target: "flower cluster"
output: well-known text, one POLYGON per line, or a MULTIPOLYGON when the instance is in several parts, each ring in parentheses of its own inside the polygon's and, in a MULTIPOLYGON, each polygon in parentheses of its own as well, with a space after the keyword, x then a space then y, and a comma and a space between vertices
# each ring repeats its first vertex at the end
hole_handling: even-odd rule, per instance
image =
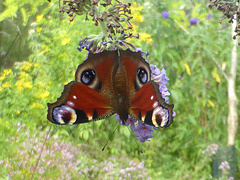
POLYGON ((147 169, 144 166, 144 162, 140 162, 139 164, 135 163, 137 162, 131 161, 129 162, 129 166, 125 168, 120 169, 120 175, 119 179, 121 180, 122 179, 130 179, 132 178, 131 174, 136 171, 139 172, 136 178, 139 179, 149 179, 151 178, 146 178, 147 175, 146 174, 147 169))
MULTIPOLYGON (((233 39, 236 39, 238 35, 239 37, 240 35, 240 23, 239 18, 240 20, 240 14, 239 1, 231 1, 215 0, 216 1, 210 0, 210 3, 209 8, 212 9, 214 7, 216 7, 218 11, 221 11, 223 15, 223 17, 217 21, 220 23, 222 23, 223 20, 228 19, 228 23, 233 23, 237 18, 236 25, 234 32, 236 33, 233 37, 233 39)), ((238 44, 240 45, 240 41, 238 44)))
POLYGON ((107 179, 132 179, 147 179, 146 169, 143 162, 134 162, 126 157, 119 158, 114 156, 106 158, 101 155, 101 158, 92 158, 93 153, 99 154, 97 152, 85 150, 91 148, 84 145, 79 146, 65 140, 60 136, 56 135, 49 137, 47 132, 44 132, 43 128, 41 127, 32 133, 27 125, 19 122, 17 124, 12 126, 11 128, 15 129, 16 135, 10 135, 6 138, 6 142, 13 145, 11 147, 17 146, 17 148, 12 148, 11 155, 7 155, 8 157, 0 161, 0 166, 6 170, 1 173, 2 177, 7 177, 11 179, 30 179, 34 170, 34 178, 39 179, 54 179, 102 179, 103 176, 107 179), (91 152, 91 157, 89 157, 89 152, 91 152), (36 162, 39 157, 39 161, 37 164, 36 162), (46 144, 44 142, 46 137, 46 144))
POLYGON ((115 118, 121 125, 125 125, 126 126, 130 125, 131 130, 135 132, 134 133, 136 136, 138 140, 139 138, 140 142, 144 143, 144 142, 149 140, 147 139, 154 137, 152 136, 153 128, 155 128, 155 127, 145 124, 144 124, 141 122, 136 120, 130 116, 129 117, 125 123, 123 123, 123 122, 120 118, 118 114, 116 114, 115 118))
POLYGON ((206 149, 202 151, 202 154, 206 154, 210 156, 213 155, 215 155, 218 149, 218 145, 216 144, 212 144, 208 146, 207 147, 206 149))
MULTIPOLYGON (((99 52, 103 49, 108 49, 114 46, 116 47, 123 46, 128 46, 128 43, 124 42, 125 39, 135 37, 139 37, 138 35, 134 35, 131 33, 126 34, 126 31, 132 29, 133 27, 130 21, 133 17, 131 16, 132 12, 130 8, 133 5, 130 3, 123 3, 119 1, 111 2, 111 0, 105 1, 107 3, 101 3, 95 0, 89 1, 81 1, 76 0, 68 1, 63 0, 63 7, 60 7, 59 12, 66 12, 69 16, 72 22, 76 15, 86 15, 85 20, 89 20, 89 17, 91 17, 97 27, 100 23, 101 30, 102 32, 97 35, 91 35, 79 42, 79 50, 84 48, 91 52, 98 52, 98 49, 100 49, 99 52), (100 42, 110 42, 111 44, 105 46, 100 42)), ((142 17, 138 14, 136 21, 142 21, 142 17)), ((59 0, 59 5, 61 4, 59 0)))
POLYGON ((230 172, 230 168, 231 170, 229 163, 227 161, 223 161, 223 163, 222 161, 218 168, 220 170, 222 170, 222 173, 224 177, 225 177, 229 177, 227 179, 228 180, 234 180, 234 179, 232 176, 230 177, 227 176, 229 176, 230 172))
POLYGON ((223 174, 227 174, 228 170, 230 170, 230 167, 227 161, 225 161, 221 162, 221 164, 219 165, 219 169, 223 171, 223 174))
MULTIPOLYGON (((154 136, 152 134, 154 129, 156 130, 157 128, 143 123, 134 119, 134 118, 130 116, 124 124, 122 120, 121 120, 118 114, 116 114, 115 118, 121 125, 125 125, 126 126, 130 125, 131 130, 134 131, 135 136, 136 134, 137 139, 139 139, 141 143, 144 143, 146 141, 150 141, 148 140, 154 136)), ((166 85, 169 79, 166 75, 166 72, 164 68, 161 70, 155 66, 154 65, 150 65, 151 72, 152 78, 156 83, 160 85, 159 88, 160 93, 161 91, 162 96, 165 100, 166 101, 170 98, 168 97, 170 94, 166 85)), ((174 111, 173 116, 175 116, 176 115, 174 111)))
POLYGON ((167 91, 168 89, 166 85, 169 80, 169 79, 166 75, 166 70, 163 68, 160 72, 160 68, 159 70, 155 65, 150 65, 150 67, 152 74, 152 78, 153 76, 152 80, 153 80, 158 84, 160 84, 159 89, 162 95, 162 97, 166 100, 164 101, 168 101, 170 93, 167 91))

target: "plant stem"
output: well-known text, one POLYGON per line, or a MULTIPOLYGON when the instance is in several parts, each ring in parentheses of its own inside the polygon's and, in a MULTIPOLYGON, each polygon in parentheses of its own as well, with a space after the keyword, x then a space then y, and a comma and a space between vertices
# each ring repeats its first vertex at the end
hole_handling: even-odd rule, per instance
POLYGON ((41 158, 42 153, 47 140, 49 135, 51 131, 52 125, 51 125, 45 137, 45 139, 41 148, 41 150, 38 158, 36 164, 35 162, 35 166, 34 166, 32 174, 30 179, 32 180, 34 177, 35 172, 38 165, 39 161, 41 158))
MULTIPOLYGON (((235 145, 235 140, 237 132, 238 123, 238 119, 237 108, 238 101, 235 90, 235 84, 237 72, 237 47, 238 43, 237 39, 235 40, 233 40, 233 45, 232 52, 231 63, 230 72, 228 78, 228 103, 229 107, 228 116, 228 143, 227 141, 228 146, 232 146, 235 145)), ((235 14, 235 19, 233 19, 232 30, 232 35, 236 34, 235 33, 235 28, 237 24, 237 17, 235 14)))

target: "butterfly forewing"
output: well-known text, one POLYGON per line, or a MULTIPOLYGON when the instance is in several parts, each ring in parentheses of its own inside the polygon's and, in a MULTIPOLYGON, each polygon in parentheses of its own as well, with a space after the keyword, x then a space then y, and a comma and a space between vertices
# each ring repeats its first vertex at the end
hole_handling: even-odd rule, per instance
POLYGON ((56 103, 48 104, 49 108, 48 113, 48 119, 52 122, 56 124, 76 124, 83 123, 96 120, 103 119, 110 116, 114 113, 112 109, 109 105, 110 104, 109 100, 99 93, 93 89, 81 83, 76 82, 72 82, 65 86, 64 90, 61 96, 56 103))

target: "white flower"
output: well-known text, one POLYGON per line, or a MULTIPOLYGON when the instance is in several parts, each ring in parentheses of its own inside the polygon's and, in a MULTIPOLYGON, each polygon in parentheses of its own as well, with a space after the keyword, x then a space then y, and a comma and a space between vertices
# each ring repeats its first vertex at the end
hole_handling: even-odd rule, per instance
POLYGON ((28 33, 28 34, 32 34, 36 32, 35 31, 34 29, 30 29, 28 33))
POLYGON ((38 23, 34 22, 33 23, 32 22, 30 26, 34 26, 38 23))

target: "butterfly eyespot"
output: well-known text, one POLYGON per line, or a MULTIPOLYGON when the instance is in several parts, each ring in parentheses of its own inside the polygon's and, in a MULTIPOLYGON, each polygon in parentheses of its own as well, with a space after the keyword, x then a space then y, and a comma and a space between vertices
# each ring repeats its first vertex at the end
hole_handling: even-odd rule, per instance
POLYGON ((140 68, 137 70, 138 78, 142 84, 145 84, 148 80, 148 75, 146 70, 142 68, 140 68))
POLYGON ((93 81, 95 78, 95 71, 91 69, 86 69, 88 70, 83 71, 81 75, 81 79, 82 83, 86 85, 90 85, 93 81))
POLYGON ((159 106, 157 107, 153 110, 153 120, 152 118, 153 124, 157 127, 165 127, 167 125, 168 121, 168 114, 169 114, 167 109, 162 108, 162 107, 159 106))
POLYGON ((53 110, 53 117, 57 123, 62 124, 73 124, 77 119, 77 115, 74 109, 65 105, 61 105, 63 106, 57 107, 53 110))

